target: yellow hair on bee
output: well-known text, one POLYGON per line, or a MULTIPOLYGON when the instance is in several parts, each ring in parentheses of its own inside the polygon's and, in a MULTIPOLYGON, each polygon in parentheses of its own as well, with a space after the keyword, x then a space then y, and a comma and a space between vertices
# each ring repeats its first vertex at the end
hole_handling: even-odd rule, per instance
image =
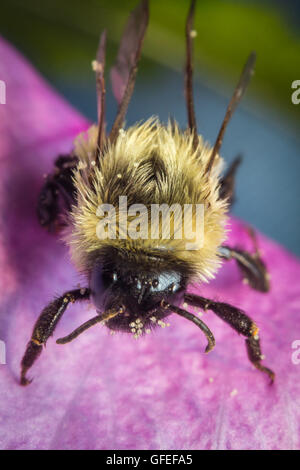
MULTIPOLYGON (((93 126, 85 133, 77 137, 74 144, 74 152, 80 161, 74 176, 78 197, 77 205, 72 208, 69 230, 66 239, 70 248, 72 260, 80 271, 89 272, 91 255, 109 246, 120 250, 120 255, 125 254, 138 259, 142 252, 150 257, 159 250, 191 268, 194 280, 206 281, 213 277, 220 264, 217 250, 226 237, 225 227, 227 207, 226 201, 219 199, 219 176, 223 162, 220 156, 215 159, 214 166, 209 176, 204 172, 212 151, 200 135, 197 150, 193 149, 193 137, 189 131, 181 132, 177 124, 170 122, 166 125, 162 125, 157 118, 151 118, 145 122, 120 131, 114 144, 107 143, 104 154, 100 158, 100 164, 96 165, 93 160, 96 153, 97 137, 97 127, 93 126), (119 203, 119 196, 127 196, 128 207, 133 204, 144 204, 148 209, 153 204, 180 204, 204 204, 204 237, 202 245, 192 250, 186 250, 186 243, 191 241, 184 236, 175 240, 174 235, 169 239, 163 238, 161 232, 159 239, 132 239, 128 237, 124 239, 100 239, 96 232, 99 217, 96 212, 100 204, 111 204, 117 208, 119 203)), ((174 216, 173 220, 174 228, 177 223, 174 216)))

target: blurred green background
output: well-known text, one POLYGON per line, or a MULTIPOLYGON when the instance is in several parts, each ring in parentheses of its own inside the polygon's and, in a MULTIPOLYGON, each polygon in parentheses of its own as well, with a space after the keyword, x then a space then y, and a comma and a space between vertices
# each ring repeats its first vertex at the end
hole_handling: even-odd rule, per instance
MULTIPOLYGON (((300 106, 291 102, 291 83, 300 77, 300 3, 295 1, 197 0, 195 27, 198 34, 194 42, 195 60, 195 94, 199 132, 213 144, 225 111, 226 105, 250 50, 256 50, 258 59, 255 73, 245 99, 228 127, 222 151, 227 164, 241 151, 244 156, 243 165, 239 171, 237 186, 237 200, 233 212, 300 255, 300 184, 299 128, 300 106)), ((107 70, 114 60, 121 34, 129 12, 137 4, 136 0, 123 1, 117 0, 50 0, 38 1, 2 0, 0 12, 0 33, 14 44, 54 86, 78 109, 92 120, 96 120, 95 84, 90 62, 95 58, 99 34, 105 27, 108 31, 107 70)), ((157 113, 163 121, 170 115, 174 116, 182 126, 186 125, 182 70, 184 61, 184 25, 189 0, 152 0, 151 5, 150 23, 143 50, 135 93, 127 117, 128 124, 157 113)), ((117 107, 108 86, 108 127, 112 124, 117 107)))

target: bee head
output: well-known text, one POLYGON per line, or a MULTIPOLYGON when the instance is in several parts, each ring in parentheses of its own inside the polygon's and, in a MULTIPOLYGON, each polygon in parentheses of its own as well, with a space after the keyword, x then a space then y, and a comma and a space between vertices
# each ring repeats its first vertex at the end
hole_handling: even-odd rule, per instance
POLYGON ((110 259, 107 263, 102 260, 95 263, 90 275, 90 287, 93 301, 98 313, 119 308, 121 313, 108 321, 107 326, 114 330, 131 331, 137 319, 144 329, 153 324, 153 318, 158 321, 172 313, 163 306, 168 303, 179 306, 183 298, 183 294, 187 284, 187 275, 179 266, 171 265, 160 258, 149 258, 147 263, 142 263, 136 259, 132 260, 122 257, 114 261, 110 259))

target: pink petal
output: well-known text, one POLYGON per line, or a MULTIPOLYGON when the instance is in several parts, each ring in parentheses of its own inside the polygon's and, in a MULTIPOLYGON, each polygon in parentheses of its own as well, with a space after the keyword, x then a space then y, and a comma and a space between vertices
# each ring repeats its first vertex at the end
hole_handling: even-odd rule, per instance
MULTIPOLYGON (((266 377, 252 368, 247 358, 243 339, 211 313, 205 313, 205 320, 216 336, 216 348, 208 355, 204 355, 205 340, 196 326, 179 317, 170 317, 171 328, 161 329, 136 341, 131 336, 119 334, 112 337, 104 327, 95 327, 67 346, 57 346, 53 338, 32 370, 34 382, 25 389, 18 385, 19 364, 35 320, 43 306, 55 295, 75 286, 80 279, 70 264, 66 248, 54 237, 42 230, 36 221, 35 206, 44 173, 50 171, 55 155, 70 150, 73 137, 87 126, 87 122, 56 94, 6 42, 0 40, 0 79, 5 80, 7 88, 7 105, 0 105, 1 207, 1 238, 0 247, 2 290, 1 294, 0 339, 6 342, 8 364, 0 366, 0 448, 5 449, 297 449, 300 444, 300 366, 292 363, 292 343, 300 338, 300 294, 299 289, 300 263, 277 244, 259 235, 259 242, 272 277, 272 290, 270 294, 261 294, 242 284, 239 273, 234 263, 225 263, 215 281, 197 289, 205 296, 229 302, 246 310, 260 326, 263 352, 266 356, 265 363, 276 371, 276 383, 270 387, 266 377)), ((82 306, 73 306, 67 311, 56 332, 55 338, 67 333, 95 313, 82 306)), ((252 246, 241 222, 233 219, 230 243, 247 247, 252 246)))

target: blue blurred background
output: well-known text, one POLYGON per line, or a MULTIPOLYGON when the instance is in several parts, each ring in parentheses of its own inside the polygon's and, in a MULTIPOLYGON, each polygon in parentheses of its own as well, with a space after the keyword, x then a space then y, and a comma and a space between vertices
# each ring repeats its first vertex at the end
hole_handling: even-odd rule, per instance
MULTIPOLYGON (((258 58, 256 70, 247 94, 228 127, 221 151, 228 165, 239 152, 244 158, 237 177, 237 199, 232 211, 300 256, 300 176, 299 133, 300 105, 291 104, 292 81, 300 78, 300 3, 295 1, 198 0, 195 22, 195 28, 198 34, 194 42, 195 60, 195 99, 199 132, 213 144, 223 118, 227 104, 246 58, 251 50, 256 50, 258 58)), ((114 61, 119 40, 129 12, 138 1, 104 0, 46 0, 42 2, 35 0, 1 0, 0 33, 22 51, 49 81, 58 90, 78 109, 92 120, 96 120, 96 103, 94 76, 90 63, 95 57, 99 34, 106 27, 108 31, 108 68, 114 61)), ((127 125, 156 114, 164 121, 173 115, 182 127, 186 125, 186 114, 183 92, 184 24, 189 2, 181 0, 152 0, 150 23, 145 42, 134 96, 127 115, 127 125)), ((108 128, 112 123, 117 109, 108 85, 107 108, 108 128)))

